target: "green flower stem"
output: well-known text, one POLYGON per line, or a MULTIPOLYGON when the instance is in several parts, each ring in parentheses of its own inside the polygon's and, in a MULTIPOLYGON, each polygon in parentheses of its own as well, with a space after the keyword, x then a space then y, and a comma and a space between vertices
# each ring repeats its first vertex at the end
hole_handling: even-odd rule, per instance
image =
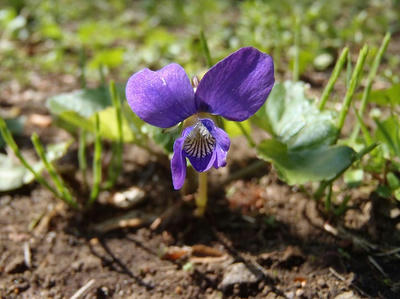
POLYGON ((360 78, 367 54, 368 54, 368 47, 366 44, 361 50, 354 70, 352 74, 349 87, 347 90, 344 100, 343 106, 339 116, 337 125, 338 131, 338 133, 337 138, 338 138, 343 127, 345 119, 348 113, 349 108, 354 94, 360 78))
POLYGON ((345 84, 346 88, 348 88, 350 84, 352 72, 353 71, 353 67, 351 57, 351 55, 349 51, 347 57, 346 73, 346 77, 345 84))
POLYGON ((113 147, 113 155, 111 167, 109 169, 109 177, 105 187, 110 188, 115 185, 115 183, 122 169, 122 158, 123 146, 122 121, 122 116, 121 103, 116 90, 115 84, 112 80, 110 83, 110 90, 112 102, 115 109, 116 117, 117 121, 118 139, 117 143, 113 147))
POLYGON ((293 73, 293 81, 296 82, 299 80, 300 74, 300 43, 301 25, 300 18, 296 16, 295 19, 295 23, 294 42, 294 54, 293 73))
POLYGON ((331 205, 332 189, 332 181, 328 186, 328 193, 325 200, 325 210, 328 212, 332 211, 331 210, 331 205))
POLYGON ((196 204, 197 208, 195 212, 195 215, 201 217, 204 215, 207 203, 208 195, 207 197, 208 190, 207 179, 208 175, 207 172, 202 172, 198 174, 199 181, 198 192, 195 199, 196 204))
POLYGON ((84 89, 87 87, 86 76, 86 56, 84 48, 82 47, 80 50, 79 61, 80 75, 79 77, 81 85, 81 88, 84 89))
POLYGON ((210 53, 207 40, 206 39, 205 35, 203 30, 201 30, 200 35, 200 41, 202 46, 203 52, 205 56, 208 67, 212 67, 213 65, 212 59, 210 53))
POLYGON ((319 110, 323 110, 330 94, 331 93, 338 78, 344 66, 349 51, 348 47, 345 47, 342 51, 341 55, 337 61, 333 71, 329 80, 322 94, 319 106, 319 110))
MULTIPOLYGON (((391 38, 391 34, 387 33, 384 38, 380 47, 374 59, 372 66, 368 75, 366 85, 362 95, 360 108, 359 111, 360 117, 362 117, 365 111, 368 100, 371 90, 373 81, 376 76, 377 72, 383 56, 387 48, 391 38)), ((355 126, 350 139, 355 140, 359 133, 360 129, 360 125, 358 122, 355 126)))
POLYGON ((356 116, 358 121, 358 125, 359 125, 363 134, 365 142, 366 145, 370 145, 373 143, 373 139, 371 135, 357 110, 355 109, 354 108, 354 112, 356 116))
POLYGON ((87 136, 87 132, 85 129, 81 129, 80 133, 79 134, 79 140, 78 157, 79 167, 81 171, 83 180, 83 183, 86 188, 87 184, 87 161, 86 156, 87 136))
POLYGON ((36 152, 43 163, 51 178, 58 191, 59 197, 65 202, 72 207, 78 208, 77 202, 73 198, 73 197, 62 179, 57 172, 52 163, 50 163, 45 154, 45 151, 41 143, 37 134, 33 133, 31 137, 32 142, 34 146, 36 152))
POLYGON ((100 191, 100 186, 102 175, 101 162, 102 144, 101 144, 100 125, 99 116, 97 112, 95 115, 95 142, 94 147, 93 170, 93 183, 92 190, 90 196, 90 198, 87 204, 88 208, 89 207, 94 203, 98 196, 100 191))
POLYGON ((240 122, 235 122, 237 126, 238 126, 242 133, 244 135, 248 142, 251 147, 253 148, 257 145, 256 144, 252 137, 248 133, 240 122))
MULTIPOLYGON (((336 176, 329 180, 320 182, 319 186, 315 193, 314 194, 314 199, 319 200, 320 200, 324 193, 325 189, 343 174, 352 164, 346 168, 339 172, 336 176)), ((373 150, 378 146, 378 143, 374 143, 366 147, 356 154, 353 159, 352 162, 353 163, 356 161, 361 160, 365 155, 369 153, 373 150)))
POLYGON ((106 86, 106 82, 104 69, 104 65, 102 64, 100 64, 99 69, 99 74, 100 78, 101 86, 105 86, 104 87, 106 86))
POLYGON ((15 141, 4 120, 0 116, 0 131, 2 135, 4 140, 7 144, 12 150, 23 166, 31 172, 35 179, 37 181, 51 192, 57 197, 59 197, 58 193, 53 187, 49 185, 45 179, 37 172, 33 169, 33 168, 26 160, 23 156, 18 147, 15 141))

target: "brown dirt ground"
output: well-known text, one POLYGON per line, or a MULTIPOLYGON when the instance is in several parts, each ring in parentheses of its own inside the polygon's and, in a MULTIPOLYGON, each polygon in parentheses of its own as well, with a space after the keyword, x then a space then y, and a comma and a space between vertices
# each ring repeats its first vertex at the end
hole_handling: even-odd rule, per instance
MULTIPOLYGON (((127 211, 105 203, 99 204, 90 212, 81 214, 68 210, 39 185, 33 184, 14 192, 0 195, 0 298, 69 298, 82 287, 87 287, 86 293, 75 298, 340 298, 400 298, 400 260, 399 256, 400 238, 398 220, 399 205, 367 192, 351 191, 353 208, 342 217, 335 218, 323 213, 320 204, 311 199, 307 192, 309 185, 303 190, 290 187, 280 181, 268 164, 249 177, 243 177, 230 183, 224 184, 229 175, 253 162, 254 153, 246 149, 244 139, 234 139, 228 168, 212 172, 208 211, 203 219, 193 217, 193 196, 181 196, 179 192, 172 191, 168 167, 130 144, 125 146, 124 171, 114 191, 119 191, 136 185, 145 191, 145 201, 127 211), (110 230, 107 220, 115 224, 120 216, 131 219, 110 230)), ((37 131, 46 143, 69 138, 66 134, 54 127, 42 129, 33 125, 27 128, 26 135, 18 139, 25 152, 31 152, 28 136, 33 131, 37 131)), ((72 148, 59 164, 74 189, 79 190, 79 183, 76 179, 76 148, 72 148)), ((21 113, 28 115, 32 113, 47 114, 41 99, 28 106, 27 101, 20 102, 21 113)), ((0 107, 10 109, 15 103, 5 93, 0 107)), ((108 198, 111 194, 103 191, 102 198, 108 198)), ((42 94, 39 98, 44 99, 48 95, 42 94)), ((53 94, 57 88, 47 91, 53 94)))

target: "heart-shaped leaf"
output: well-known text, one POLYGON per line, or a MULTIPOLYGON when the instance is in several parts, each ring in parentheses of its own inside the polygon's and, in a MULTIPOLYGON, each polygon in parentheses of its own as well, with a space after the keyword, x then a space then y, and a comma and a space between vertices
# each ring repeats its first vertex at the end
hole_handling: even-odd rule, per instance
MULTIPOLYGON (((91 116, 95 113, 103 110, 108 107, 112 104, 110 92, 108 87, 101 86, 96 88, 90 89, 85 89, 77 90, 70 92, 60 94, 53 96, 48 99, 46 104, 51 113, 55 115, 59 115, 64 112, 71 111, 75 112, 81 116, 87 118, 91 116)), ((120 98, 124 98, 124 90, 125 86, 122 84, 116 84, 117 91, 120 96, 120 98)))
POLYGON ((252 119, 255 124, 267 131, 279 141, 287 145, 288 149, 292 150, 297 149, 308 149, 331 144, 335 139, 337 134, 337 130, 334 124, 333 115, 330 111, 321 111, 305 96, 305 84, 302 82, 295 82, 287 81, 283 83, 277 83, 274 87, 266 102, 252 119))
POLYGON ((395 84, 390 87, 385 89, 375 90, 371 91, 370 96, 369 94, 368 102, 372 102, 377 104, 380 105, 395 105, 400 103, 400 84, 395 84))
MULTIPOLYGON (((119 137, 118 133, 118 129, 116 113, 114 107, 108 107, 98 113, 100 122, 100 134, 102 138, 105 138, 110 140, 117 141, 119 137)), ((95 117, 93 114, 90 118, 86 118, 73 111, 66 111, 59 115, 60 119, 75 127, 84 129, 90 132, 95 132, 95 117)), ((122 117, 122 131, 124 142, 132 142, 135 140, 135 136, 132 131, 126 119, 122 117)))
POLYGON ((64 112, 69 111, 73 111, 81 116, 85 117, 89 117, 95 113, 102 110, 111 105, 111 100, 108 88, 103 87, 99 87, 94 89, 86 89, 78 90, 66 93, 59 94, 48 99, 47 104, 48 108, 52 114, 59 115, 64 112))
POLYGON ((274 139, 270 139, 262 142, 258 147, 258 154, 264 159, 271 162, 275 165, 283 179, 289 184, 302 184, 308 182, 328 180, 332 179, 338 174, 349 167, 356 158, 356 153, 350 147, 344 146, 338 146, 324 147, 300 150, 291 150, 284 144, 274 139))
MULTIPOLYGON (((25 184, 31 183, 35 179, 31 172, 21 165, 12 160, 9 156, 0 153, 0 191, 8 191, 16 189, 20 187, 25 184)), ((46 152, 46 156, 49 161, 52 162, 60 158, 65 155, 70 144, 70 142, 64 142, 48 146, 46 152)), ((44 169, 44 165, 41 161, 31 165, 36 172, 41 173, 44 169)))

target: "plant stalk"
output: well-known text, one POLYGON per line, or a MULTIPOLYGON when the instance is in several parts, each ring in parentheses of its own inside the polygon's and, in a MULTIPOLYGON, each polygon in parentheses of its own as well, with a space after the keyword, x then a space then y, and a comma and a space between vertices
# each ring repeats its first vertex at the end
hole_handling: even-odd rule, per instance
POLYGON ((122 169, 122 158, 123 146, 122 121, 122 117, 121 103, 117 93, 114 81, 110 81, 110 90, 112 102, 115 109, 117 123, 118 137, 118 141, 113 146, 113 153, 112 162, 108 173, 109 177, 105 187, 110 188, 114 186, 122 169))
POLYGON ((255 141, 253 139, 249 133, 248 135, 248 133, 240 122, 235 122, 237 126, 238 126, 242 133, 244 135, 248 142, 251 147, 254 148, 256 145, 255 141))
POLYGON ((195 200, 197 208, 196 207, 195 214, 196 216, 201 217, 204 215, 207 203, 208 197, 207 195, 208 191, 208 184, 207 180, 208 176, 207 172, 202 172, 198 174, 199 181, 198 190, 195 200))
POLYGON ((33 168, 27 161, 23 156, 18 147, 15 141, 4 120, 0 117, 0 132, 2 135, 4 140, 7 144, 12 150, 23 166, 31 172, 37 182, 38 182, 50 191, 55 197, 59 197, 60 196, 56 190, 51 186, 49 185, 42 175, 35 171, 33 168))
MULTIPOLYGON (((384 38, 380 47, 374 59, 372 66, 368 75, 366 85, 363 92, 359 112, 360 117, 362 117, 365 111, 368 100, 371 90, 373 81, 376 76, 377 72, 383 56, 387 48, 391 38, 391 34, 387 33, 384 38)), ((360 123, 356 123, 351 138, 354 141, 357 137, 359 133, 360 129, 360 123)))
POLYGON ((47 158, 42 144, 41 143, 37 134, 33 133, 31 137, 32 142, 34 146, 36 152, 43 163, 51 178, 58 191, 59 197, 60 198, 69 205, 75 208, 79 207, 62 179, 57 172, 52 163, 49 162, 47 158))
POLYGON ((344 66, 349 51, 348 47, 345 47, 342 51, 340 56, 335 65, 334 69, 328 82, 322 94, 319 106, 319 110, 323 110, 330 94, 333 89, 336 82, 344 66))
POLYGON ((79 167, 81 171, 82 175, 83 183, 84 187, 86 188, 88 184, 87 181, 87 166, 86 153, 87 139, 86 141, 87 133, 85 129, 81 129, 79 135, 79 140, 78 157, 79 167))
POLYGON ((213 65, 213 64, 207 41, 203 30, 201 30, 200 35, 200 41, 202 46, 203 52, 205 56, 208 67, 212 67, 213 65))
POLYGON ((100 190, 100 186, 102 174, 101 163, 102 143, 101 145, 100 126, 99 115, 97 112, 95 115, 95 142, 94 147, 93 170, 93 184, 92 189, 89 200, 87 204, 89 208, 96 200, 99 194, 100 190))
POLYGON ((293 73, 293 81, 296 82, 299 80, 300 74, 300 37, 301 25, 300 18, 296 16, 295 19, 295 23, 294 42, 294 54, 293 73))
POLYGON ((343 106, 339 116, 337 125, 338 131, 338 133, 337 138, 338 138, 342 129, 351 104, 352 99, 359 81, 365 61, 366 58, 368 53, 368 47, 366 44, 361 50, 354 70, 350 81, 350 85, 346 92, 345 97, 343 102, 343 106))

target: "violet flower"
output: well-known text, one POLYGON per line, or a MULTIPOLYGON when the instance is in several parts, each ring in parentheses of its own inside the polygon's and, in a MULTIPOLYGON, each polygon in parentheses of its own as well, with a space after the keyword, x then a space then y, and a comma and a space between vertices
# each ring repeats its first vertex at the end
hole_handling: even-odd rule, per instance
MULTIPOLYGON (((229 120, 238 121, 244 121, 254 114, 265 102, 274 84, 274 68, 272 58, 268 55, 252 47, 246 47, 238 50, 216 64, 205 74, 195 91, 183 68, 175 63, 170 64, 157 71, 152 71, 146 68, 132 75, 127 82, 126 91, 126 96, 131 109, 143 120, 152 125, 163 128, 171 127, 200 112, 204 112, 223 117, 229 120)), ((197 118, 195 124, 184 129, 180 138, 175 141, 173 149, 174 153, 171 162, 171 169, 174 188, 179 190, 183 185, 186 174, 186 157, 190 161, 194 169, 199 172, 207 171, 213 166, 217 168, 225 166, 227 153, 230 146, 230 140, 226 132, 216 126, 210 118, 197 118)))

